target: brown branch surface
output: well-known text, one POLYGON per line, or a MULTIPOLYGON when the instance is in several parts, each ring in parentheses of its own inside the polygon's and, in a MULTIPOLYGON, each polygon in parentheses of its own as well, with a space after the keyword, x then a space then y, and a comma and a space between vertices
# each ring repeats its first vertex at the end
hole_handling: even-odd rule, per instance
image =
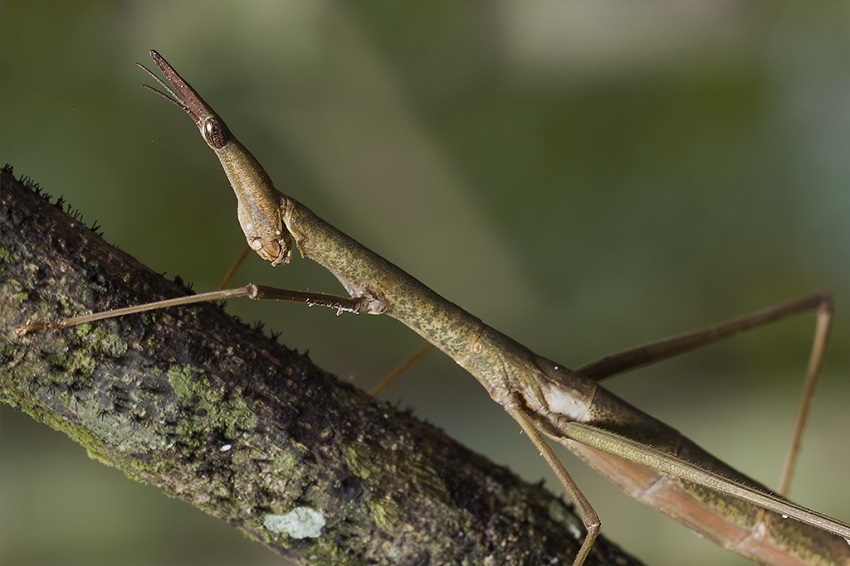
MULTIPOLYGON (((215 305, 196 305, 17 337, 11 328, 29 319, 45 320, 177 296, 187 292, 117 249, 3 169, 0 175, 0 318, 4 331, 0 400, 67 434, 97 459, 233 525, 280 554, 308 564, 569 564, 578 547, 574 532, 583 530, 569 508, 541 487, 524 483, 509 471, 464 448, 437 429, 332 377, 303 357, 234 320, 215 305)), ((636 561, 603 539, 598 540, 589 564, 632 564, 636 561)))

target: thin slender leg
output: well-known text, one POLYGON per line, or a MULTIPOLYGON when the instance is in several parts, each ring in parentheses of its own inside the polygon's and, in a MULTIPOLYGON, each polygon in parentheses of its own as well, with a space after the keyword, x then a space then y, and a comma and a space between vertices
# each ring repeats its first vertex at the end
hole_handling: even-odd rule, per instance
POLYGON ((251 251, 250 247, 246 243, 243 247, 236 259, 228 270, 217 288, 218 290, 222 290, 228 287, 228 286, 238 270, 241 267, 251 251))
POLYGON ((534 424, 518 403, 513 403, 506 406, 506 410, 519 424, 554 472, 572 500, 576 511, 587 532, 584 540, 574 561, 573 566, 582 566, 592 548, 601 526, 601 522, 595 510, 573 479, 564 465, 555 453, 553 449, 537 430, 534 424))
POLYGON ((800 402, 785 463, 780 477, 777 491, 781 495, 787 495, 798 457, 803 434, 820 374, 831 329, 833 307, 831 299, 822 303, 818 309, 817 316, 816 329, 800 402))
POLYGON ((640 367, 661 361, 752 329, 790 316, 823 308, 824 305, 831 305, 832 299, 828 293, 818 292, 798 300, 762 310, 731 321, 715 325, 707 328, 640 346, 604 357, 598 360, 580 367, 576 371, 590 378, 598 381, 640 367))
POLYGON ((381 393, 403 373, 426 354, 435 347, 429 342, 423 342, 416 350, 399 364, 388 374, 384 377, 382 381, 369 392, 371 396, 376 397, 381 393))
POLYGON ((359 313, 367 304, 363 298, 342 297, 320 293, 305 292, 281 289, 253 284, 249 284, 243 287, 222 290, 181 297, 99 312, 65 319, 53 322, 41 322, 24 324, 15 327, 14 332, 19 336, 38 330, 59 329, 100 320, 177 306, 203 302, 211 302, 230 298, 245 297, 257 300, 263 299, 284 300, 304 303, 310 306, 323 306, 336 309, 341 312, 359 313))
POLYGON ((737 319, 701 330, 652 343, 614 354, 578 368, 577 372, 598 381, 629 370, 661 361, 700 347, 787 317, 816 310, 817 318, 813 343, 803 389, 790 444, 779 482, 777 492, 782 495, 787 494, 796 464, 803 433, 820 373, 830 332, 833 307, 831 295, 825 292, 819 292, 791 302, 765 309, 737 319))

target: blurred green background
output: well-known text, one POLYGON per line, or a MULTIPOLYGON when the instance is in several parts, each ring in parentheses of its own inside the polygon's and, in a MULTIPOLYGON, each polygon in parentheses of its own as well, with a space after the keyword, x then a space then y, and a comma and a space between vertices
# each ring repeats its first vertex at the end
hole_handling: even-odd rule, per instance
MULTIPOLYGON (((138 87, 146 78, 133 64, 155 47, 197 88, 266 167, 277 184, 330 221, 493 325, 547 356, 572 366, 633 345, 736 316, 822 287, 834 290, 837 303, 835 334, 791 496, 801 503, 848 521, 848 347, 850 343, 850 7, 847 3, 534 1, 392 3, 388 2, 49 2, 0 0, 0 162, 8 162, 103 225, 105 237, 158 271, 180 275, 201 290, 213 289, 243 244, 232 195, 214 157, 184 114, 138 87)), ((280 564, 279 558, 202 513, 96 463, 65 438, 2 405, 0 412, 0 562, 7 564, 280 564)), ((791 428, 814 322, 811 315, 621 378, 609 387, 763 482, 774 486, 791 428)), ((526 478, 560 488, 514 423, 452 362, 434 353, 385 394, 526 478)), ((282 332, 284 341, 356 385, 367 389, 419 344, 417 337, 390 319, 346 316, 290 305, 230 304, 232 312, 282 332)), ((568 454, 566 462, 602 517, 604 533, 652 564, 746 564, 623 495, 568 454)), ((307 261, 273 270, 255 257, 237 280, 339 293, 333 278, 307 261)))

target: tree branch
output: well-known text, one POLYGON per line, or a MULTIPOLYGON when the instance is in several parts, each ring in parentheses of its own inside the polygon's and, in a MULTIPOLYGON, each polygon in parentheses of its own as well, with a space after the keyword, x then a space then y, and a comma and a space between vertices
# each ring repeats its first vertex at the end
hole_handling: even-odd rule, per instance
MULTIPOLYGON (((443 432, 330 376, 306 359, 234 320, 214 304, 181 307, 17 338, 11 328, 30 319, 47 320, 186 294, 186 289, 159 276, 124 253, 106 244, 96 233, 13 177, 8 167, 0 173, 0 319, 5 330, 0 399, 80 442, 91 456, 226 521, 282 555, 307 563, 458 563, 569 564, 578 547, 573 531, 584 531, 569 509, 539 485, 530 485, 448 438, 443 432)), ((591 556, 591 564, 633 564, 638 562, 600 538, 591 556)))

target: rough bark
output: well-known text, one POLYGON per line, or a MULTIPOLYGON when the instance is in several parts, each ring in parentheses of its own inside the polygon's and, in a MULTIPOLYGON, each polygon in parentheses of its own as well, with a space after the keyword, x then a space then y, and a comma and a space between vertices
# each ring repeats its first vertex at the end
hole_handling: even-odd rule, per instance
MULTIPOLYGON (((11 328, 28 319, 50 319, 181 295, 187 292, 108 244, 95 232, 25 183, 16 181, 9 167, 0 172, 0 317, 4 330, 0 399, 78 441, 91 456, 233 525, 278 553, 303 563, 340 564, 569 564, 578 547, 574 532, 583 530, 569 508, 539 485, 530 485, 450 439, 443 432, 330 376, 305 358, 233 319, 215 305, 197 305, 17 337, 11 328)), ((633 564, 638 562, 601 538, 591 555, 590 564, 633 564)))

